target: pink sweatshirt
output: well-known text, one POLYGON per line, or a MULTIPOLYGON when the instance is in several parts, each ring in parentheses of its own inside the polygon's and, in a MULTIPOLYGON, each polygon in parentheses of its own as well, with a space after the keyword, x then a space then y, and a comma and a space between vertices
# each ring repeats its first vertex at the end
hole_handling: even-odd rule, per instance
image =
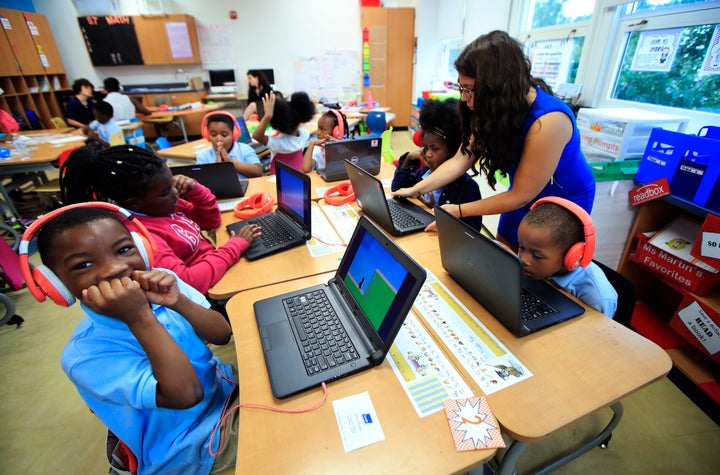
POLYGON ((232 238, 225 244, 217 248, 202 235, 201 230, 210 230, 221 226, 221 214, 214 195, 203 185, 196 183, 195 187, 179 199, 175 211, 169 215, 159 217, 140 215, 138 217, 152 235, 159 249, 154 260, 155 266, 171 270, 187 283, 205 294, 211 286, 218 282, 228 269, 239 260, 242 254, 249 246, 248 242, 241 238, 232 238))

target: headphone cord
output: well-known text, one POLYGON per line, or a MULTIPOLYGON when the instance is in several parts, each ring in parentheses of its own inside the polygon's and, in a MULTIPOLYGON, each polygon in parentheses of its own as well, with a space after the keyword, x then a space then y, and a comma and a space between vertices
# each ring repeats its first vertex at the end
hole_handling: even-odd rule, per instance
POLYGON ((216 368, 221 377, 232 384, 233 388, 226 399, 220 419, 212 431, 209 439, 208 450, 211 456, 215 457, 224 449, 227 427, 226 423, 229 416, 234 412, 243 407, 261 409, 285 413, 302 413, 314 411, 319 408, 326 402, 328 394, 327 386, 325 382, 321 383, 323 394, 319 402, 312 406, 306 408, 296 409, 288 409, 275 406, 256 403, 240 403, 235 405, 228 409, 229 404, 235 391, 239 389, 238 384, 224 375, 220 369, 216 368), (218 430, 220 430, 220 441, 217 450, 213 451, 213 441, 218 430))
POLYGON ((348 245, 346 244, 341 242, 339 243, 333 243, 327 242, 321 239, 314 235, 312 235, 312 238, 323 244, 330 246, 341 246, 345 247, 348 245))

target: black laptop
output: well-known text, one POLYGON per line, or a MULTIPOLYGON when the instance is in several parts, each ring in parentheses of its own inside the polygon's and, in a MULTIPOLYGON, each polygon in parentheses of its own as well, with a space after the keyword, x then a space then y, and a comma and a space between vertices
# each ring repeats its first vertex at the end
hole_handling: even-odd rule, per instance
POLYGON ((520 337, 582 314, 585 311, 583 307, 568 297, 547 281, 529 279, 523 275, 521 262, 514 253, 474 229, 441 208, 435 206, 435 214, 442 265, 454 279, 479 303, 516 336, 520 337))
POLYGON ((240 137, 238 138, 238 142, 244 143, 252 147, 253 149, 258 155, 269 149, 266 146, 258 142, 253 141, 250 133, 248 129, 245 121, 243 117, 239 115, 236 120, 240 129, 241 133, 240 137))
POLYGON ((345 167, 353 188, 358 204, 366 215, 375 221, 388 232, 394 236, 400 236, 424 230, 427 225, 434 221, 433 215, 419 206, 405 199, 387 199, 381 181, 366 171, 345 159, 345 167))
POLYGON ((328 182, 344 180, 348 179, 348 175, 344 163, 346 159, 371 174, 376 175, 380 172, 381 166, 381 160, 382 138, 376 137, 362 137, 354 139, 339 141, 333 141, 325 143, 325 159, 326 163, 324 169, 318 169, 318 173, 328 182))
POLYGON ((257 224, 261 226, 262 232, 261 236, 253 241, 244 254, 247 259, 252 260, 302 244, 311 237, 311 192, 310 177, 282 162, 276 162, 276 183, 277 209, 273 212, 269 212, 252 218, 228 225, 226 229, 237 232, 243 227, 249 224, 257 224))
POLYGON ((426 272, 366 217, 361 217, 346 250, 336 274, 326 283, 254 302, 254 309, 273 395, 282 398, 381 364, 390 348, 425 280, 426 272))
POLYGON ((174 166, 170 168, 173 175, 181 174, 194 179, 208 188, 215 196, 219 200, 242 198, 245 194, 248 185, 248 181, 239 179, 232 163, 228 162, 219 163, 201 164, 181 166, 174 166))

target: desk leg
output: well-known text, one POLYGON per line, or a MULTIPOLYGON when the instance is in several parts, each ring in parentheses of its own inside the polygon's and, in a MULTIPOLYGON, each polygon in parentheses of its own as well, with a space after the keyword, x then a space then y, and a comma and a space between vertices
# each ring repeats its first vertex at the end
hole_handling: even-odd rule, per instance
MULTIPOLYGON (((613 413, 612 418, 603 430, 597 436, 571 452, 562 456, 533 472, 536 475, 545 475, 557 469, 561 466, 577 458, 595 447, 605 443, 609 438, 622 417, 623 413, 623 407, 620 401, 609 406, 613 413)), ((511 475, 515 473, 517 463, 522 453, 529 444, 521 441, 513 441, 501 461, 498 472, 499 475, 511 475)))
POLYGON ((184 138, 185 143, 189 142, 186 130, 185 122, 184 118, 182 115, 178 116, 180 123, 181 130, 184 138))
MULTIPOLYGON (((19 219, 19 214, 17 210, 14 205, 14 204, 5 187, 1 182, 0 185, 0 193, 2 196, 4 202, 4 206, 6 206, 8 210, 11 214, 11 216, 4 216, 7 217, 14 217, 19 219)), ((2 207, 0 204, 0 211, 2 211, 2 207)))

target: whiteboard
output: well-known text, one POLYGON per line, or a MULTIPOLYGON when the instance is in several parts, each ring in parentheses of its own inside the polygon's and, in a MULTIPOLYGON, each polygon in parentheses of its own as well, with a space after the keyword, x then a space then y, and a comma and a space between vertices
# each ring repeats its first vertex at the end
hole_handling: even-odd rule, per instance
POLYGON ((362 90, 361 83, 361 63, 358 53, 354 51, 329 51, 319 56, 298 59, 293 62, 294 84, 294 91, 304 91, 322 102, 329 102, 346 101, 358 98, 362 90))

